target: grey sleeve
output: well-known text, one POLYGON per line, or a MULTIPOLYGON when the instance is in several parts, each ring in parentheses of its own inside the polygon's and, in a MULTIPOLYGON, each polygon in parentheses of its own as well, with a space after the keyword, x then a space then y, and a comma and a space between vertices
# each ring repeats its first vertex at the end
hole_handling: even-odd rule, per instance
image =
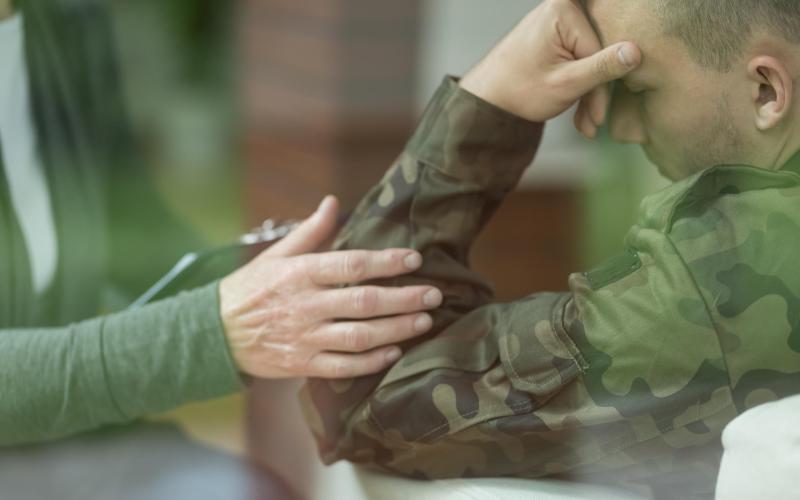
POLYGON ((0 446, 5 446, 50 440, 109 424, 125 422, 149 413, 164 411, 188 402, 216 398, 236 391, 241 383, 225 339, 218 310, 218 283, 213 284, 139 309, 93 319, 60 328, 0 330, 0 386, 3 390, 0 400, 0 446))

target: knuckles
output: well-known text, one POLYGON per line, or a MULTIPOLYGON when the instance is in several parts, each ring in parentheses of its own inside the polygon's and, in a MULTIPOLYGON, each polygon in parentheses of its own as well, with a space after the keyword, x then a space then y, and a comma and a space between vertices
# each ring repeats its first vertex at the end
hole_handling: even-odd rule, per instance
POLYGON ((326 375, 332 378, 337 379, 344 378, 350 375, 352 368, 341 359, 336 359, 330 361, 325 368, 326 375))
POLYGON ((407 253, 390 250, 386 250, 381 257, 382 266, 385 267, 386 271, 396 271, 405 269, 405 265, 403 261, 407 255, 407 253))
POLYGON ((378 303, 378 290, 374 287, 359 287, 351 289, 351 297, 352 307, 355 312, 368 316, 372 315, 377 311, 378 303))
POLYGON ((321 265, 319 257, 314 255, 292 258, 287 260, 286 265, 278 267, 277 273, 282 284, 290 289, 296 289, 306 285, 311 282, 310 273, 321 265))
POLYGON ((282 372, 288 374, 294 374, 299 368, 297 360, 294 356, 288 356, 283 355, 275 357, 278 359, 270 359, 266 361, 274 366, 273 367, 282 372))
POLYGON ((351 323, 343 330, 343 335, 345 350, 355 352, 362 352, 368 350, 371 346, 370 335, 365 326, 355 323, 351 323))
POLYGON ((342 266, 344 275, 349 277, 353 281, 361 281, 367 278, 367 274, 368 266, 366 254, 362 252, 351 252, 344 255, 342 266))

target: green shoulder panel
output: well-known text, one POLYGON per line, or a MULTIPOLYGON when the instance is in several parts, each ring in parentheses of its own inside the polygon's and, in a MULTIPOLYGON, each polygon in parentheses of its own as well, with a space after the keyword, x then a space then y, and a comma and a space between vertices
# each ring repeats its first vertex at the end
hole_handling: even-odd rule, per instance
POLYGON ((800 175, 788 170, 773 172, 754 167, 716 167, 700 176, 671 209, 671 217, 665 231, 676 252, 689 271, 700 293, 702 305, 711 317, 723 355, 737 410, 741 412, 761 403, 800 393, 800 273, 797 266, 800 243, 800 175))
POLYGON ((800 185, 800 175, 788 170, 774 171, 743 165, 722 165, 705 170, 678 182, 644 199, 640 208, 639 226, 657 230, 667 233, 671 231, 674 223, 680 219, 693 217, 721 197, 755 191, 788 189, 800 185))

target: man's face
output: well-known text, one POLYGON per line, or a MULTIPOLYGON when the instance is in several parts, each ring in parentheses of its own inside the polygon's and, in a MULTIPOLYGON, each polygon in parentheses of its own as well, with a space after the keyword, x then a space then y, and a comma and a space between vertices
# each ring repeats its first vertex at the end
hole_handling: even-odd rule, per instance
POLYGON ((723 74, 711 68, 702 68, 690 55, 689 51, 681 41, 663 34, 659 19, 650 2, 638 0, 587 0, 587 8, 605 47, 620 41, 632 41, 638 45, 643 55, 643 65, 623 80, 615 83, 610 118, 610 133, 616 141, 640 144, 650 160, 658 166, 661 173, 672 180, 677 180, 714 165, 743 162, 744 136, 740 133, 747 120, 747 109, 736 108, 733 96, 741 95, 742 83, 736 81, 735 74, 723 74))

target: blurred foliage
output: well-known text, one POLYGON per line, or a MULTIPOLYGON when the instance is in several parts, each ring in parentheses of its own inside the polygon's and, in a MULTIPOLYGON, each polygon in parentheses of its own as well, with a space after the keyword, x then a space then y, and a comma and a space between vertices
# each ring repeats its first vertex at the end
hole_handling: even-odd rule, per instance
POLYGON ((639 146, 617 144, 610 137, 606 126, 599 133, 596 142, 597 148, 592 168, 588 170, 587 188, 582 199, 584 217, 582 238, 583 242, 582 260, 587 269, 596 266, 606 260, 620 254, 624 249, 624 239, 630 229, 636 222, 641 202, 646 196, 664 187, 668 182, 658 174, 656 167, 647 160, 639 146))
POLYGON ((185 56, 182 62, 183 69, 182 73, 185 78, 194 80, 212 77, 219 75, 217 63, 223 48, 228 47, 231 39, 231 19, 233 2, 214 0, 163 0, 153 2, 161 8, 181 52, 185 56))
POLYGON ((201 0, 115 0, 111 3, 116 27, 120 60, 128 104, 136 134, 163 198, 172 211, 214 243, 226 243, 243 229, 241 182, 241 163, 236 142, 238 121, 235 110, 236 98, 233 82, 236 74, 233 40, 233 14, 236 2, 201 0))

